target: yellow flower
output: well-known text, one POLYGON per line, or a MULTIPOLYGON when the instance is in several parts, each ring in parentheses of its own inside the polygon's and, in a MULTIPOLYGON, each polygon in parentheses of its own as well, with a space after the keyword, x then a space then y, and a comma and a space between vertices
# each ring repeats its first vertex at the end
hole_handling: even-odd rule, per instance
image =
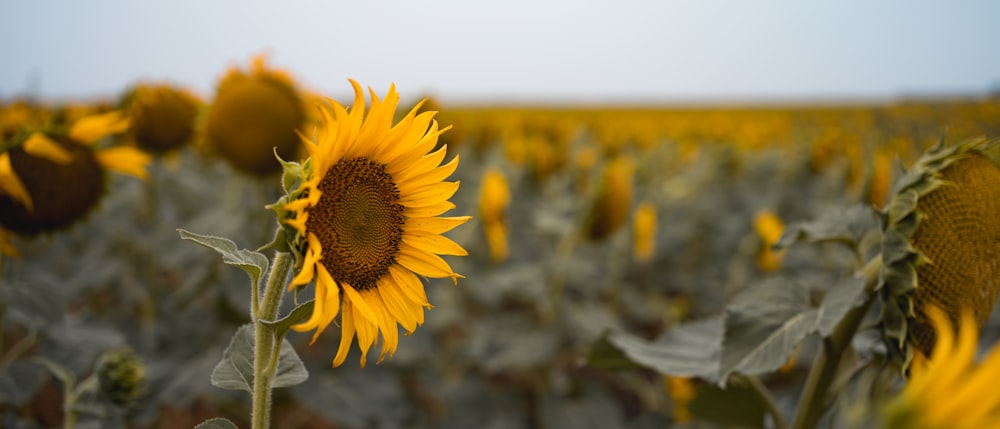
POLYGON ((616 232, 627 220, 632 206, 633 183, 632 176, 634 168, 632 160, 626 156, 618 156, 607 164, 603 170, 597 196, 586 219, 585 232, 587 237, 593 240, 601 240, 616 232))
POLYGON ((506 178, 500 170, 491 168, 486 171, 482 179, 480 191, 479 207, 480 215, 490 252, 491 259, 496 262, 500 262, 506 260, 509 251, 507 238, 508 230, 506 211, 511 199, 509 186, 506 178))
POLYGON ((973 313, 967 309, 962 312, 956 341, 956 328, 944 311, 932 305, 924 310, 938 336, 929 359, 919 351, 913 362, 909 381, 897 397, 885 407, 886 428, 945 429, 963 429, 1000 428, 1000 391, 995 385, 1000 375, 1000 347, 994 346, 978 365, 974 361, 977 350, 978 324, 973 313))
POLYGON ((665 387, 673 402, 674 408, 674 418, 676 422, 682 424, 692 422, 692 415, 689 406, 690 402, 696 397, 697 393, 696 387, 693 379, 685 377, 679 377, 663 376, 662 379, 665 387))
POLYGON ((204 130, 205 144, 228 160, 239 170, 252 175, 263 176, 280 171, 281 166, 274 157, 275 152, 284 159, 292 158, 300 146, 296 131, 303 126, 307 118, 303 104, 303 97, 287 73, 267 68, 263 55, 254 59, 249 73, 233 67, 220 81, 214 101, 207 115, 204 130))
POLYGON ((460 278, 439 255, 467 255, 462 247, 442 234, 467 221, 470 216, 438 217, 456 206, 448 200, 458 189, 459 183, 443 181, 457 169, 458 156, 441 166, 447 147, 432 152, 442 131, 433 119, 435 112, 417 113, 418 105, 393 126, 393 119, 399 96, 393 85, 382 102, 372 91, 372 104, 366 116, 364 94, 360 85, 351 79, 356 96, 349 111, 333 100, 331 108, 321 110, 325 125, 317 130, 315 142, 302 138, 311 157, 301 166, 286 170, 286 176, 297 171, 297 184, 274 207, 289 229, 293 251, 297 253, 296 274, 289 288, 315 283, 315 306, 310 319, 292 327, 298 331, 315 330, 312 341, 340 314, 342 334, 339 349, 332 365, 339 366, 345 360, 355 335, 362 353, 361 366, 365 365, 368 349, 382 336, 380 360, 392 356, 398 344, 398 324, 409 333, 424 321, 424 308, 430 308, 420 276, 435 278, 460 278))
POLYGON ((35 132, 22 141, 13 143, 8 150, 0 154, 0 226, 15 233, 29 235, 56 230, 70 225, 82 218, 96 205, 104 191, 106 169, 145 178, 149 156, 134 148, 126 147, 95 148, 93 144, 107 135, 124 132, 130 123, 118 111, 80 118, 66 134, 35 132))
POLYGON ((759 268, 765 272, 771 272, 780 268, 784 253, 784 250, 774 250, 773 246, 778 242, 782 235, 784 226, 776 214, 769 210, 761 210, 755 216, 753 222, 754 230, 762 242, 757 254, 757 263, 759 268))
POLYGON ((655 251, 655 241, 657 233, 657 213, 656 208, 652 203, 644 202, 637 207, 634 217, 633 226, 634 245, 633 252, 636 259, 640 261, 649 261, 652 257, 655 251))

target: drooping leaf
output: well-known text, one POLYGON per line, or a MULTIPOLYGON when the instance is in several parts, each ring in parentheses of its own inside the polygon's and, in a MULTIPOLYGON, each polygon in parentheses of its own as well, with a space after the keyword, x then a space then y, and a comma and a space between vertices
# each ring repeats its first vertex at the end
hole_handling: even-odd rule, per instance
POLYGON ((223 262, 227 264, 236 266, 244 270, 250 277, 254 290, 256 291, 260 282, 267 271, 269 264, 268 258, 261 253, 245 249, 238 249, 235 243, 231 240, 225 238, 206 235, 202 235, 190 232, 183 229, 177 229, 182 239, 188 240, 219 252, 223 257, 223 262))
MULTIPOLYGON (((234 335, 228 348, 224 351, 222 360, 217 364, 212 373, 211 380, 212 385, 223 389, 252 391, 254 372, 254 330, 252 324, 247 324, 240 327, 234 335)), ((272 388, 293 386, 302 382, 308 378, 308 374, 301 360, 290 343, 283 339, 281 345, 277 370, 272 381, 272 388)))
POLYGON ((781 277, 774 277, 744 290, 734 298, 733 302, 726 308, 725 331, 719 370, 720 382, 724 385, 730 374, 737 371, 749 374, 758 374, 774 370, 784 364, 798 342, 804 338, 815 326, 818 314, 817 309, 810 306, 808 289, 781 277))
POLYGON ((223 418, 212 418, 201 423, 196 426, 195 425, 195 429, 238 429, 238 427, 232 422, 227 419, 223 418))
POLYGON ((655 370, 663 374, 678 377, 698 377, 708 380, 714 380, 718 372, 724 325, 722 317, 715 317, 676 326, 652 343, 624 332, 611 332, 607 338, 608 342, 622 351, 626 357, 641 365, 655 370))
POLYGON ((839 209, 831 210, 825 212, 815 220, 793 224, 788 227, 777 244, 778 247, 787 247, 798 242, 837 242, 852 247, 857 246, 862 240, 865 235, 879 228, 877 215, 871 208, 861 205, 856 205, 839 209))

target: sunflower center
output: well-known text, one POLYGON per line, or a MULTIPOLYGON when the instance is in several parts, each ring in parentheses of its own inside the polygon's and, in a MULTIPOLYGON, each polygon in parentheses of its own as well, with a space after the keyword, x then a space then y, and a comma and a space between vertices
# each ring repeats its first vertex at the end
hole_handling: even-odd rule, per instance
POLYGON ((366 158, 360 157, 340 161, 329 169, 318 185, 322 195, 317 204, 309 210, 306 228, 317 236, 322 246, 323 257, 321 262, 336 280, 346 282, 357 289, 375 288, 377 280, 388 273, 388 269, 395 261, 403 234, 403 206, 399 204, 399 191, 390 174, 386 172, 384 166, 366 158))

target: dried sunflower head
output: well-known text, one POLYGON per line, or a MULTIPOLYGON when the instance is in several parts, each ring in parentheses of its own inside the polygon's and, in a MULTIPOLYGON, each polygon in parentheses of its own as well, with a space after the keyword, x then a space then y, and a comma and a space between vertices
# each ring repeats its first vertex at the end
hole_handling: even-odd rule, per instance
POLYGON ((940 144, 918 160, 915 166, 897 181, 892 197, 884 214, 883 270, 880 288, 883 300, 883 333, 893 350, 897 352, 904 370, 908 367, 916 349, 929 356, 932 351, 935 333, 924 310, 931 305, 939 308, 957 325, 962 309, 968 309, 980 327, 984 324, 995 304, 1000 286, 1000 168, 982 153, 997 142, 975 139, 948 148, 940 144))

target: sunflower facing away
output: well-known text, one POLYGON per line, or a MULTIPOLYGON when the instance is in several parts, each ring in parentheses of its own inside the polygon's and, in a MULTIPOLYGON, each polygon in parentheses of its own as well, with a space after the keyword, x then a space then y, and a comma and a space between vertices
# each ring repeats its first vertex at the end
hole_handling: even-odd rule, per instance
POLYGON ((298 331, 314 330, 313 343, 340 312, 341 342, 332 365, 340 366, 346 358, 355 335, 362 354, 360 363, 364 366, 369 348, 382 336, 380 360, 393 355, 398 343, 398 324, 410 333, 424 321, 424 308, 430 308, 420 277, 461 279, 439 255, 467 255, 465 249, 442 234, 467 221, 469 216, 439 217, 456 206, 448 200, 457 190, 460 183, 443 181, 457 169, 458 156, 442 165, 447 147, 432 152, 441 133, 431 111, 418 114, 419 104, 396 124, 392 123, 399 96, 393 85, 382 102, 371 89, 372 105, 365 115, 365 96, 359 83, 350 80, 356 95, 350 110, 331 100, 331 107, 321 109, 324 125, 318 129, 314 140, 302 137, 310 157, 304 164, 284 163, 287 194, 273 206, 285 225, 291 249, 296 255, 296 274, 290 286, 291 290, 315 282, 315 305, 310 319, 292 327, 298 331))

